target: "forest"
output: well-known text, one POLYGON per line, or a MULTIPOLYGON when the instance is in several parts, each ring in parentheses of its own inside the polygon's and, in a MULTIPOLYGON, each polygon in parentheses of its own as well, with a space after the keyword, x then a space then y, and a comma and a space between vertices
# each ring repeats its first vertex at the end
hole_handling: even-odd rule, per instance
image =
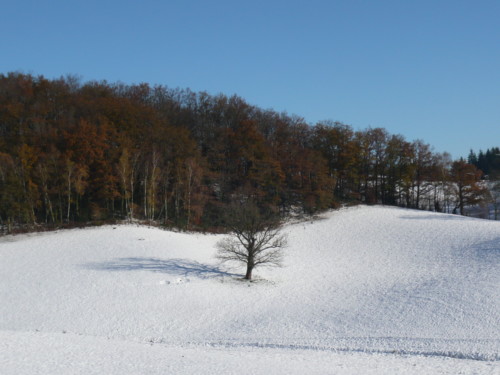
POLYGON ((468 159, 452 160, 449 154, 436 152, 422 140, 408 141, 401 135, 391 134, 381 127, 355 131, 350 125, 332 121, 310 124, 300 117, 254 106, 237 96, 215 95, 159 85, 110 83, 103 81, 82 82, 73 76, 51 79, 19 73, 0 74, 0 225, 4 234, 25 228, 30 230, 124 220, 139 221, 187 230, 218 231, 225 226, 222 213, 233 200, 251 199, 260 206, 281 214, 310 214, 347 204, 381 204, 461 214, 466 214, 465 208, 489 200, 477 156, 472 151, 468 159))
POLYGON ((484 152, 481 150, 477 153, 471 150, 467 159, 468 163, 475 165, 479 169, 487 176, 491 177, 494 180, 498 180, 500 176, 500 147, 493 147, 490 149, 488 149, 484 152))

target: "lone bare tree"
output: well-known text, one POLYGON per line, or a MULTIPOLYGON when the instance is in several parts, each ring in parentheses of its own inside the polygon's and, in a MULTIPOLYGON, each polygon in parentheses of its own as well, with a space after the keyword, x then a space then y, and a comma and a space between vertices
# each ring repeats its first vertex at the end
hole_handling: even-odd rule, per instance
POLYGON ((263 214, 261 211, 254 203, 247 202, 242 204, 235 204, 231 205, 227 213, 226 219, 230 232, 229 236, 218 242, 216 246, 218 250, 217 258, 223 262, 230 261, 246 264, 246 273, 244 279, 252 280, 252 273, 254 268, 261 265, 274 266, 282 266, 283 249, 287 243, 286 235, 280 232, 282 222, 279 216, 271 214, 263 214))

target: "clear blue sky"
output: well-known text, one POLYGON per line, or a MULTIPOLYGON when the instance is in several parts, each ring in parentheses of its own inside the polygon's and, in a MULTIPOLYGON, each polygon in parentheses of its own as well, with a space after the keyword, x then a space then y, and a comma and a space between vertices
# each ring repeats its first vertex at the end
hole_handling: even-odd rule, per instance
POLYGON ((212 1, 190 0, 98 0, 77 1, 69 0, 17 0, 0 2, 0 73, 16 71, 53 78, 68 74, 80 75, 83 81, 104 79, 110 82, 138 83, 143 82, 230 95, 237 94, 252 104, 301 116, 310 123, 328 119, 344 122, 359 130, 368 127, 384 127, 390 132, 404 135, 408 140, 423 139, 439 152, 448 151, 455 157, 466 156, 470 148, 477 150, 500 145, 500 0, 393 0, 296 1, 292 0, 212 1))

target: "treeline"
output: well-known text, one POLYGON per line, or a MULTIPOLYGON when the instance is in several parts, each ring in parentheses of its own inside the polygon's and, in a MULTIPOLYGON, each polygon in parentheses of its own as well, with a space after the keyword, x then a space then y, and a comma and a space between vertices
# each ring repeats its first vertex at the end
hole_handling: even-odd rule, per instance
POLYGON ((54 80, 16 73, 0 76, 0 225, 8 230, 20 225, 56 226, 66 223, 128 219, 146 220, 181 228, 212 230, 224 225, 220 219, 225 208, 235 198, 250 197, 260 205, 283 213, 294 212, 312 213, 347 202, 379 203, 440 211, 464 213, 464 206, 478 203, 484 192, 480 185, 481 171, 474 165, 463 160, 452 161, 448 154, 434 153, 429 145, 421 141, 410 142, 381 128, 354 131, 350 126, 335 121, 309 125, 301 118, 252 106, 238 96, 212 95, 161 86, 112 84, 105 82, 81 82, 71 76, 54 80))
POLYGON ((484 172, 485 175, 497 180, 500 179, 500 147, 492 147, 491 149, 487 149, 485 153, 481 150, 477 153, 471 150, 468 157, 468 163, 475 165, 479 169, 484 172))

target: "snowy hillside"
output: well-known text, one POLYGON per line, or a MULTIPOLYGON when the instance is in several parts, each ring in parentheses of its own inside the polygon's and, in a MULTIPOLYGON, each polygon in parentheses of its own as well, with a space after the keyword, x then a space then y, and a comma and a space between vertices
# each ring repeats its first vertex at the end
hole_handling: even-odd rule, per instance
POLYGON ((104 227, 0 238, 0 374, 7 374, 101 374, 179 374, 202 373, 274 374, 439 373, 500 373, 500 223, 426 212, 380 207, 359 207, 327 213, 318 221, 293 224, 286 227, 289 237, 284 269, 256 269, 255 276, 260 280, 250 283, 241 281, 242 268, 229 269, 216 264, 214 246, 220 236, 169 232, 151 228, 131 226, 104 227))

